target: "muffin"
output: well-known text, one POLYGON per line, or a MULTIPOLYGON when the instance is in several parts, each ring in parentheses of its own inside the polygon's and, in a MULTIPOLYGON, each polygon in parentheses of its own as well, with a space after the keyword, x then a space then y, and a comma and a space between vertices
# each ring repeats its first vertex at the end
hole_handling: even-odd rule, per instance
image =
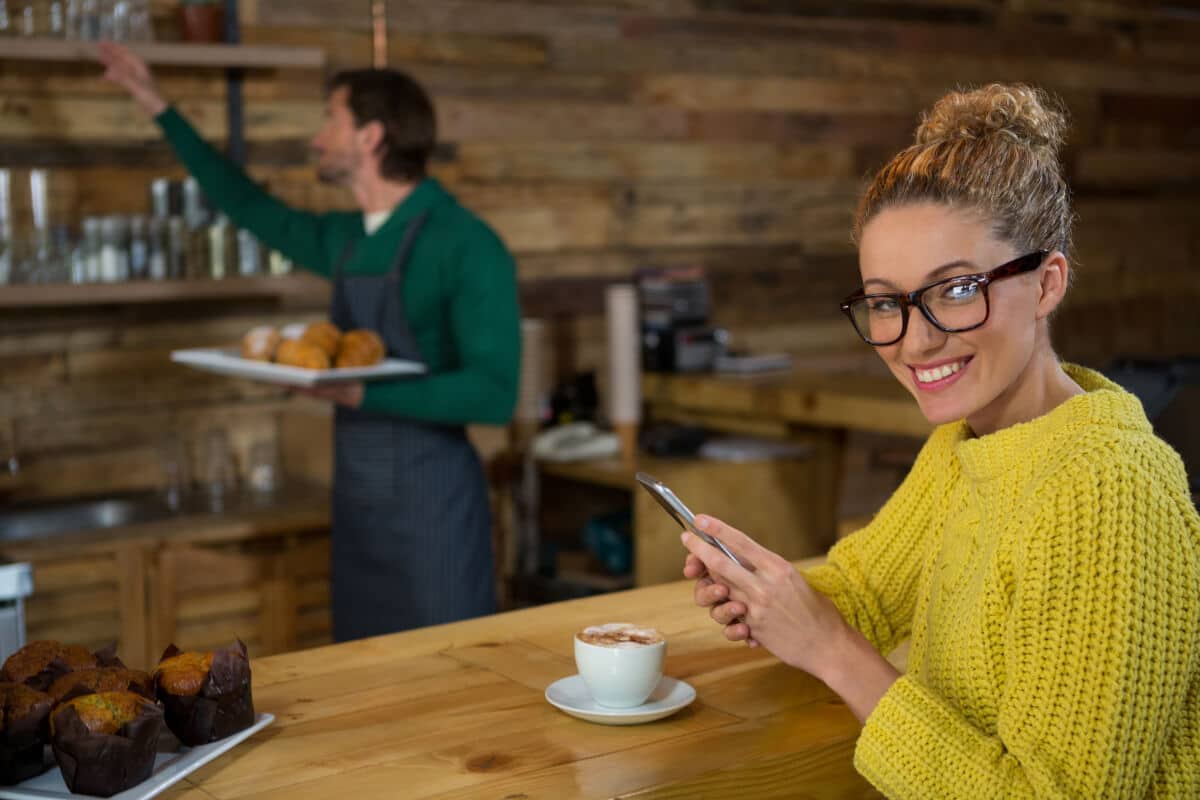
POLYGON ((80 645, 64 645, 54 640, 39 640, 26 645, 11 655, 0 668, 0 680, 25 684, 39 691, 45 691, 58 676, 78 670, 99 667, 98 658, 80 645))
POLYGON ((132 692, 115 691, 80 695, 56 707, 50 718, 50 734, 55 756, 69 792, 107 797, 127 789, 147 779, 152 774, 158 739, 163 727, 162 710, 151 700, 132 692))
POLYGON ((276 363, 308 369, 328 369, 330 365, 329 356, 321 349, 315 345, 299 340, 284 340, 278 347, 275 354, 276 363))
POLYGON ((301 341, 314 345, 320 348, 331 361, 337 356, 341 335, 340 329, 331 322, 324 321, 311 324, 307 327, 301 337, 301 341))
POLYGON ((275 352, 281 340, 279 332, 273 326, 258 326, 246 333, 241 342, 241 357, 251 360, 269 362, 274 358, 275 352))
POLYGON ((126 691, 138 694, 153 700, 155 696, 153 681, 148 673, 138 670, 132 670, 121 667, 104 667, 102 668, 81 670, 60 676, 50 685, 48 692, 56 704, 83 694, 117 691, 126 691))
POLYGON ((0 785, 12 785, 36 776, 44 770, 43 751, 46 740, 47 720, 54 703, 52 696, 19 683, 5 682, 0 684, 0 785))
POLYGON ((386 349, 383 341, 376 333, 370 330, 362 329, 347 332, 341 339, 334 365, 338 368, 371 366, 380 362, 384 359, 386 349))
POLYGON ((168 647, 154 672, 155 695, 163 703, 166 725, 184 745, 198 746, 223 738, 252 725, 255 718, 251 689, 251 674, 245 645, 239 640, 234 646, 210 652, 182 652, 173 645, 168 647))

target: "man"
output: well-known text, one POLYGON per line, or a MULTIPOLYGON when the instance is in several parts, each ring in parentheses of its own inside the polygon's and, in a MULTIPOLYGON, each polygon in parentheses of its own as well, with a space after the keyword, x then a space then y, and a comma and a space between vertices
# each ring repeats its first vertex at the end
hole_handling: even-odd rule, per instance
POLYGON ((163 99, 144 61, 116 44, 99 47, 106 78, 119 85, 158 123, 174 150, 218 209, 289 259, 333 281, 332 321, 343 329, 372 328, 385 340, 389 356, 424 361, 429 373, 420 378, 323 388, 310 393, 336 402, 332 542, 333 637, 341 641, 488 614, 495 611, 488 495, 480 460, 464 434, 466 423, 507 423, 515 404, 519 370, 519 314, 514 262, 499 237, 425 173, 435 140, 435 114, 426 93, 408 76, 388 69, 341 72, 330 83, 325 122, 313 141, 320 179, 348 187, 361 211, 314 214, 291 209, 253 183, 242 170, 220 155, 163 99))

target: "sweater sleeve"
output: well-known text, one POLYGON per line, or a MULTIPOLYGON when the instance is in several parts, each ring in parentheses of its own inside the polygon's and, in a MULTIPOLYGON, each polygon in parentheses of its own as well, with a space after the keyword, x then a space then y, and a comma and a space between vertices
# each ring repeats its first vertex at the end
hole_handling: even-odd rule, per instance
POLYGON ((1035 494, 1031 527, 1017 536, 1013 595, 1003 638, 1005 678, 997 712, 995 736, 988 735, 948 701, 911 676, 899 678, 868 718, 855 753, 857 769, 889 798, 1079 797, 1120 798, 1145 796, 1170 733, 1186 712, 1186 699, 1200 653, 1200 570, 1197 563, 1197 523, 1163 484, 1140 464, 1111 464, 1115 450, 1104 458, 1076 459, 1070 476, 1035 494))
POLYGON ((936 489, 941 472, 950 461, 954 426, 944 426, 935 431, 925 443, 905 480, 870 523, 833 546, 825 563, 802 573, 811 585, 831 599, 849 624, 864 635, 881 653, 888 653, 909 635, 916 603, 921 570, 933 535, 941 495, 936 489))
POLYGON ((250 231, 263 242, 299 265, 326 276, 332 274, 335 255, 330 249, 328 231, 333 214, 320 215, 291 208, 265 191, 242 170, 205 141, 175 108, 169 107, 155 119, 180 160, 197 181, 211 202, 239 227, 250 231))
POLYGON ((458 359, 455 368, 415 379, 367 384, 362 407, 370 411, 397 415, 416 420, 446 424, 507 424, 517 400, 521 340, 519 303, 514 260, 498 237, 485 227, 466 238, 463 249, 457 256, 449 306, 449 324, 458 359))

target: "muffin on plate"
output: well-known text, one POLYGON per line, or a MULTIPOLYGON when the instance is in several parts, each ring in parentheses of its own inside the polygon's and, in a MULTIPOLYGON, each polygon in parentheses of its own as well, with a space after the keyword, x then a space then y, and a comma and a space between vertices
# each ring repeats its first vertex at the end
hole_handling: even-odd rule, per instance
POLYGON ((20 683, 4 682, 0 684, 0 785, 12 785, 33 777, 44 771, 43 751, 47 738, 47 720, 55 701, 51 696, 20 683))
POLYGON ((331 322, 323 321, 311 324, 307 327, 301 337, 301 341, 314 345, 320 348, 331 361, 336 357, 342 334, 341 330, 331 322))
POLYGON ((281 341, 281 335, 274 327, 267 325, 254 327, 244 335, 241 344, 241 357, 251 360, 269 362, 274 358, 276 350, 281 341))
POLYGON ((163 704, 167 728, 185 745, 198 746, 218 740, 251 726, 255 718, 251 689, 251 674, 245 645, 239 640, 231 647, 209 652, 183 652, 173 645, 167 648, 154 672, 156 696, 163 704))
POLYGON ((90 669, 80 670, 60 676, 49 686, 48 693, 56 704, 83 694, 116 691, 127 691, 139 694, 151 700, 155 699, 153 680, 148 673, 138 670, 133 670, 122 667, 102 667, 90 669))
POLYGON ((99 666, 98 657, 80 645, 65 645, 53 640, 39 640, 27 644, 8 657, 0 669, 0 680, 22 683, 40 691, 45 691, 53 681, 61 675, 81 669, 87 669, 99 666))
POLYGON ((70 792, 107 797, 132 787, 150 777, 153 771, 158 739, 163 727, 162 711, 155 702, 133 692, 115 691, 81 695, 59 705, 50 715, 50 734, 54 755, 70 792))
POLYGON ((284 340, 279 345, 275 354, 276 363, 308 369, 328 369, 330 365, 330 359, 326 352, 316 345, 300 340, 284 340))
POLYGON ((384 359, 386 350, 384 343, 380 337, 373 331, 365 329, 348 331, 341 339, 334 365, 338 368, 371 366, 380 362, 384 359))

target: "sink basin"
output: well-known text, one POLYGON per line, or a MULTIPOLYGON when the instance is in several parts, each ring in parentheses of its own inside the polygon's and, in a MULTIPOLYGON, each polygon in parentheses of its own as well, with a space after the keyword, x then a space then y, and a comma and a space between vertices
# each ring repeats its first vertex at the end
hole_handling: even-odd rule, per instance
POLYGON ((175 513, 156 492, 120 497, 31 505, 0 509, 0 540, 8 541, 41 538, 69 533, 99 530, 170 518, 175 513))

